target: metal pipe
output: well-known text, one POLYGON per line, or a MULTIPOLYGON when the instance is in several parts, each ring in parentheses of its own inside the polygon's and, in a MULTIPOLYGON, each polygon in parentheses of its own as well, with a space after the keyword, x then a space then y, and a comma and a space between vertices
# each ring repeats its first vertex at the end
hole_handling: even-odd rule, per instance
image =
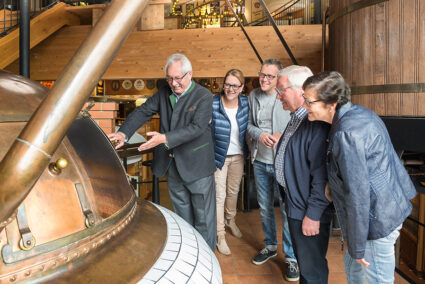
POLYGON ((152 202, 159 205, 160 203, 159 185, 159 178, 154 175, 152 175, 152 202))
POLYGON ((322 0, 323 7, 322 8, 322 42, 321 61, 321 71, 323 72, 325 69, 325 62, 326 53, 327 33, 327 16, 326 18, 327 13, 326 4, 326 0, 322 0))
POLYGON ((322 22, 322 1, 324 0, 314 0, 314 24, 321 24, 322 22))
POLYGON ((6 6, 3 1, 2 11, 3 9, 3 29, 1 33, 1 34, 5 33, 6 29, 6 6))
POLYGON ((20 7, 19 40, 19 53, 20 71, 20 75, 30 78, 30 57, 29 59, 30 53, 30 4, 29 0, 20 0, 20 7))
POLYGON ((85 102, 137 21, 140 17, 149 0, 114 0, 60 75, 45 99, 15 141, 0 163, 0 222, 6 220, 13 213, 28 194, 42 173, 46 168, 51 157, 60 143, 85 102))

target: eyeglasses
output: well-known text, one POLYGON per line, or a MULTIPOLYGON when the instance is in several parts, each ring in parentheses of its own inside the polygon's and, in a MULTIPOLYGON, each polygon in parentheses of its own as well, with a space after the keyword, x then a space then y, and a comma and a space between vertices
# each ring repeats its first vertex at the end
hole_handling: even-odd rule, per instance
POLYGON ((189 72, 190 71, 186 72, 182 77, 172 77, 166 76, 166 81, 170 83, 174 81, 178 83, 180 83, 189 72))
POLYGON ((322 101, 323 100, 319 99, 311 101, 307 99, 304 95, 303 93, 302 97, 303 96, 305 102, 308 107, 311 107, 311 103, 312 104, 316 102, 322 101))
POLYGON ((235 85, 224 83, 224 85, 223 85, 225 89, 233 89, 231 90, 235 91, 241 87, 242 85, 243 84, 239 85, 235 85))
POLYGON ((265 78, 270 81, 276 78, 276 76, 274 75, 267 74, 260 72, 258 74, 259 78, 263 79, 265 78))
POLYGON ((280 90, 276 88, 277 93, 281 96, 283 96, 286 92, 287 89, 292 88, 292 86, 288 86, 287 88, 284 88, 280 90))

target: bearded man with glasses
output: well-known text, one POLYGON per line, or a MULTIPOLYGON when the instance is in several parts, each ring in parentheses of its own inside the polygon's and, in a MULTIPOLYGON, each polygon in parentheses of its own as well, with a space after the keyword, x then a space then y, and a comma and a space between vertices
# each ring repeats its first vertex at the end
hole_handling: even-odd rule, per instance
POLYGON ((116 148, 120 148, 129 137, 155 114, 160 114, 160 132, 147 132, 151 139, 139 147, 139 151, 155 148, 152 169, 153 174, 159 178, 168 173, 168 188, 175 212, 198 230, 212 250, 215 250, 217 234, 216 223, 216 198, 214 178, 215 167, 214 148, 211 131, 212 107, 213 96, 210 91, 196 83, 192 79, 192 66, 187 57, 181 54, 173 54, 168 59, 165 65, 166 78, 168 85, 160 87, 158 91, 143 104, 137 108, 130 114, 117 133, 108 135, 109 139, 118 141, 116 148))
MULTIPOLYGON (((274 194, 277 190, 278 186, 273 165, 276 152, 276 146, 290 118, 289 111, 284 110, 278 100, 276 100, 276 88, 278 71, 282 69, 282 65, 278 59, 267 59, 262 65, 259 75, 260 88, 255 89, 250 93, 249 98, 250 111, 247 129, 248 134, 251 138, 251 160, 253 164, 255 181, 257 190, 257 198, 259 205, 263 232, 265 236, 265 246, 252 260, 254 264, 259 265, 264 263, 269 259, 277 255, 276 221, 274 207, 274 194)), ((299 277, 296 258, 292 246, 286 214, 281 196, 277 192, 279 200, 280 210, 282 217, 283 235, 282 233, 283 245, 283 251, 285 255, 286 269, 285 277, 287 281, 297 281, 299 277)))

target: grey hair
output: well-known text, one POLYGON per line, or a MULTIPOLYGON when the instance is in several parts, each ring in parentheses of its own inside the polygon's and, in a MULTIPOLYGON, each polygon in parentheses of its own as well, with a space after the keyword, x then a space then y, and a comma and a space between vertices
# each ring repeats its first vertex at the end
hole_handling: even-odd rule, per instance
POLYGON ((321 72, 315 75, 308 78, 305 82, 303 86, 304 90, 311 88, 317 92, 318 98, 326 104, 336 103, 336 107, 337 109, 341 106, 351 101, 351 90, 349 86, 346 82, 341 74, 335 71, 330 72, 321 72))
POLYGON ((313 75, 312 71, 307 67, 305 66, 292 65, 284 68, 279 71, 277 75, 278 79, 281 77, 287 76, 288 77, 288 81, 291 86, 292 89, 297 89, 302 87, 307 78, 313 75))
POLYGON ((174 63, 180 61, 182 65, 182 72, 185 73, 191 71, 192 71, 192 67, 191 63, 187 57, 185 55, 176 53, 178 54, 173 54, 170 56, 168 58, 166 62, 164 72, 165 70, 165 72, 167 76, 167 71, 169 66, 174 63))
POLYGON ((277 59, 272 58, 265 60, 262 64, 262 68, 265 65, 272 65, 276 66, 278 70, 281 70, 283 67, 282 63, 277 59))

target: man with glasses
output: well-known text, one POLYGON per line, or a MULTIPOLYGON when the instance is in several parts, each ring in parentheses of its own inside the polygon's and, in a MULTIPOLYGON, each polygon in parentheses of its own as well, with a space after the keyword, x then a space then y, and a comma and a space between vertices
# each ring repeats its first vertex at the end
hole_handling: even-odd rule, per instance
MULTIPOLYGON (((310 69, 306 67, 294 65, 278 71, 277 98, 281 101, 283 109, 288 110, 291 114, 291 118, 277 146, 277 152, 275 162, 275 168, 277 181, 282 186, 291 237, 300 270, 300 284, 328 284, 328 267, 326 257, 329 239, 330 227, 330 222, 332 218, 332 206, 324 194, 327 181, 326 162, 326 141, 330 127, 329 124, 319 121, 309 122, 306 109, 302 107, 304 102, 302 85, 308 77, 313 75, 310 69)), ((308 105, 317 101, 306 101, 308 105)))
POLYGON ((192 67, 190 62, 183 54, 173 54, 168 59, 164 68, 168 85, 160 87, 158 91, 143 104, 137 108, 130 114, 117 133, 108 135, 109 139, 118 141, 116 148, 121 147, 127 138, 131 137, 136 130, 151 118, 155 114, 160 114, 160 132, 147 132, 151 139, 139 147, 139 152, 155 147, 152 171, 158 178, 168 174, 168 188, 175 212, 198 230, 213 251, 216 245, 216 198, 214 178, 215 165, 213 145, 210 122, 212 118, 212 103, 213 97, 210 91, 196 83, 192 79, 192 67))
MULTIPOLYGON (((282 65, 278 59, 267 59, 262 65, 259 75, 260 88, 253 90, 249 96, 250 112, 247 130, 248 134, 252 139, 251 144, 251 158, 254 170, 254 175, 257 191, 257 198, 259 205, 263 232, 265 236, 265 248, 260 251, 252 260, 254 264, 259 265, 264 263, 269 259, 277 255, 276 219, 274 209, 274 194, 278 187, 275 175, 274 166, 275 148, 289 120, 289 111, 283 110, 280 103, 276 98, 276 88, 278 71, 282 69, 282 65)), ((286 269, 285 278, 289 281, 297 281, 299 277, 296 258, 293 250, 286 215, 281 197, 278 193, 283 229, 283 251, 285 254, 286 269)))

